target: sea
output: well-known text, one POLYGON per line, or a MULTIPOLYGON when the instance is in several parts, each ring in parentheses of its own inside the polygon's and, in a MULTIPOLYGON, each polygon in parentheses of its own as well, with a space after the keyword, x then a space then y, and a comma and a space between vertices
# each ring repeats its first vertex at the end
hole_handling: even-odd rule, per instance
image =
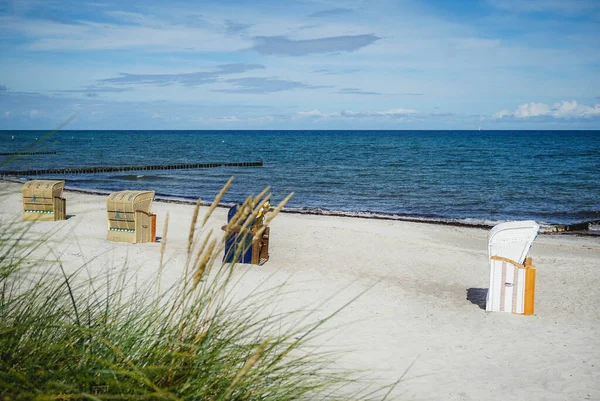
POLYGON ((21 152, 57 152, 37 155, 0 156, 0 172, 14 170, 77 168, 107 166, 156 165, 263 161, 263 167, 221 167, 202 169, 29 176, 14 177, 22 181, 30 179, 65 179, 67 188, 106 193, 126 189, 155 190, 158 198, 182 201, 212 201, 225 182, 233 176, 235 181, 222 201, 225 205, 237 203, 269 186, 274 204, 290 193, 294 194, 286 210, 295 213, 342 215, 355 217, 420 221, 450 224, 490 226, 503 221, 533 219, 546 228, 561 227, 593 232, 600 232, 600 131, 235 131, 13 131, 0 131, 0 153, 21 152))

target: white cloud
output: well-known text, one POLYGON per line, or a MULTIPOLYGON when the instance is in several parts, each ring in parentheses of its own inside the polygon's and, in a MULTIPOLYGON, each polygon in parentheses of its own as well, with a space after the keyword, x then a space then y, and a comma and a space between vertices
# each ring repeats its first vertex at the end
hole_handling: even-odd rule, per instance
POLYGON ((349 110, 343 110, 340 112, 324 113, 317 109, 309 111, 296 113, 296 118, 313 118, 318 119, 341 118, 400 118, 417 113, 417 110, 398 108, 396 109, 392 109, 385 111, 375 111, 357 112, 349 110))
POLYGON ((533 102, 520 105, 512 112, 505 109, 493 115, 493 119, 500 119, 513 117, 520 119, 524 119, 536 117, 551 117, 559 119, 581 118, 600 117, 600 104, 591 106, 579 104, 575 101, 563 101, 555 103, 551 106, 543 103, 537 103, 533 102))
POLYGON ((298 112, 297 115, 301 117, 323 117, 331 115, 332 114, 324 114, 320 111, 316 109, 313 109, 315 110, 304 112, 298 112))
POLYGON ((369 45, 381 39, 380 37, 372 34, 361 34, 359 35, 347 35, 328 37, 323 37, 305 40, 292 40, 282 36, 266 36, 254 37, 255 45, 251 48, 261 54, 293 56, 299 56, 319 53, 352 52, 369 45))
POLYGON ((534 0, 488 0, 488 4, 501 10, 518 13, 536 13, 551 12, 570 15, 578 14, 598 8, 598 2, 595 0, 534 0))
POLYGON ((133 23, 142 24, 148 21, 148 17, 142 14, 134 12, 123 11, 119 10, 113 11, 107 11, 106 14, 116 19, 124 21, 133 23))
POLYGON ((570 102, 566 101, 561 102, 563 103, 555 103, 553 112, 553 116, 557 118, 585 117, 600 116, 600 104, 596 104, 595 106, 580 105, 575 101, 570 102))
POLYGON ((207 122, 230 123, 235 123, 241 120, 236 116, 223 116, 221 117, 200 117, 198 121, 207 122))
POLYGON ((407 115, 415 114, 417 110, 398 108, 396 109, 392 109, 385 111, 379 111, 371 112, 373 111, 361 112, 355 112, 346 110, 341 113, 344 117, 358 118, 369 117, 403 117, 407 115))
POLYGON ((172 24, 146 24, 140 25, 141 20, 129 25, 122 25, 102 22, 82 21, 75 23, 60 23, 46 20, 26 19, 0 16, 0 23, 3 31, 20 34, 31 40, 23 48, 30 50, 48 51, 53 50, 101 50, 143 48, 151 49, 155 51, 165 50, 194 51, 213 51, 217 52, 241 50, 250 47, 252 42, 238 37, 227 36, 206 28, 194 27, 172 24))

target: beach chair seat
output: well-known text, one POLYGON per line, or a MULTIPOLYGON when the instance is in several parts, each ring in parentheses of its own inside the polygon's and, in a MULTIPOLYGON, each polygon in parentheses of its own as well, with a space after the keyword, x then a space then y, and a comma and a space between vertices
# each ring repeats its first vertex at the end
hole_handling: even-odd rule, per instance
POLYGON ((539 225, 534 221, 516 221, 498 224, 490 231, 488 239, 488 246, 490 270, 490 282, 486 300, 486 311, 493 311, 508 312, 518 314, 533 314, 533 301, 535 286, 535 269, 531 263, 531 258, 526 258, 534 240, 539 232, 539 225))

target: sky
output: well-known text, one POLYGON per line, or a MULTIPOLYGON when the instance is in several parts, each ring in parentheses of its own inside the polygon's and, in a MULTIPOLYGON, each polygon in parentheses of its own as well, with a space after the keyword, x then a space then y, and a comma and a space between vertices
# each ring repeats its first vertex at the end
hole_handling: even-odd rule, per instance
POLYGON ((110 1, 0 0, 0 129, 52 129, 69 120, 68 129, 192 130, 287 129, 529 129, 600 129, 600 0, 487 0, 473 1, 429 0, 339 0, 287 1, 254 0, 188 1, 110 1))

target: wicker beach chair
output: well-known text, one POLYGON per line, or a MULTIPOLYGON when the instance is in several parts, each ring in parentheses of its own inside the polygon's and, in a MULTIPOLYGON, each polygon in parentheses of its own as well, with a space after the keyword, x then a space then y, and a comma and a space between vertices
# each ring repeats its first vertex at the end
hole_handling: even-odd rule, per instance
POLYGON ((156 242, 156 215, 151 213, 151 208, 155 193, 154 191, 122 191, 109 194, 107 200, 107 210, 108 226, 107 239, 111 241, 135 243, 152 242, 156 242))
POLYGON ((62 196, 65 184, 65 181, 40 180, 33 180, 23 184, 22 191, 23 219, 29 221, 57 221, 66 219, 66 201, 62 196))
MULTIPOLYGON (((270 227, 265 227, 264 226, 265 215, 268 211, 270 205, 266 202, 257 218, 249 223, 246 232, 242 232, 240 226, 234 227, 228 234, 226 241, 223 261, 230 263, 240 263, 262 265, 268 261, 269 257, 269 243, 270 227), (252 240, 256 233, 263 228, 264 232, 259 240, 253 242, 252 240)), ((228 223, 230 223, 238 211, 239 205, 235 205, 228 211, 228 223)), ((225 231, 228 226, 226 225, 221 227, 225 231)))
POLYGON ((531 258, 526 258, 534 240, 539 232, 539 225, 534 221, 517 221, 498 224, 489 232, 488 244, 490 271, 490 283, 486 301, 486 311, 494 311, 509 312, 519 314, 533 314, 533 306, 535 286, 535 268, 531 263, 531 258))

